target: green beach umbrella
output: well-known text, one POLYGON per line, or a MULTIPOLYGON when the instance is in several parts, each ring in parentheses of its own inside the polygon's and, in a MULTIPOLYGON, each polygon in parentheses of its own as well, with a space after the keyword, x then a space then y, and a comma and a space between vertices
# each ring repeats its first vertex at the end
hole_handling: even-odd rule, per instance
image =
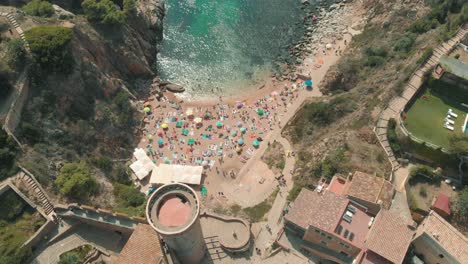
POLYGON ((246 128, 242 127, 243 128, 240 128, 241 133, 244 133, 242 134, 246 133, 246 128))
POLYGON ((145 113, 148 113, 152 110, 148 107, 145 107, 144 110, 145 113))
POLYGON ((195 142, 193 138, 189 138, 187 142, 188 145, 194 145, 195 142))
POLYGON ((255 147, 259 147, 259 143, 260 145, 259 141, 255 140, 253 143, 254 148, 255 147))
POLYGON ((217 121, 216 125, 218 128, 222 127, 222 122, 221 121, 217 121))
POLYGON ((244 144, 244 140, 241 138, 239 138, 238 141, 238 145, 243 145, 244 144))
POLYGON ((164 144, 164 142, 162 138, 159 138, 158 141, 158 145, 160 145, 160 146, 164 144))
POLYGON ((177 129, 178 128, 182 127, 183 122, 182 121, 178 121, 176 124, 177 129))
POLYGON ((258 109, 257 112, 257 114, 261 116, 262 115, 264 114, 264 110, 262 109, 258 109))

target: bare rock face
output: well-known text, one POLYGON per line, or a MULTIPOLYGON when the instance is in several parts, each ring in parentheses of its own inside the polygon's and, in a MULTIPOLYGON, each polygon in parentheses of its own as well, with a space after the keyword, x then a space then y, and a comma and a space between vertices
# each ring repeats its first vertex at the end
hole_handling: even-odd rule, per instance
POLYGON ((145 17, 147 23, 150 27, 151 28, 162 32, 162 21, 164 17, 165 11, 165 4, 164 0, 140 0, 138 3, 138 9, 141 14, 145 17))
MULTIPOLYGON (((79 79, 86 78, 89 82, 93 82, 98 85, 103 89, 105 94, 111 94, 118 90, 125 82, 130 83, 137 79, 147 79, 152 78, 154 74, 152 67, 155 61, 157 52, 157 46, 162 37, 162 19, 164 15, 164 2, 161 0, 142 0, 137 3, 137 12, 128 18, 127 24, 123 26, 111 28, 98 25, 92 25, 88 22, 84 20, 78 20, 74 28, 74 37, 71 43, 73 55, 75 59, 75 64, 73 76, 79 79)), ((79 86, 82 80, 74 80, 72 86, 79 86)))
POLYGON ((56 87, 56 93, 61 99, 59 104, 65 108, 73 102, 85 102, 92 104, 102 98, 111 98, 118 92, 138 87, 137 85, 153 78, 154 74, 152 67, 155 63, 157 52, 157 46, 162 37, 162 18, 164 14, 164 2, 160 0, 139 0, 137 4, 137 11, 128 18, 126 25, 112 27, 92 24, 79 16, 66 21, 73 29, 73 38, 70 44, 74 62, 72 72, 64 76, 51 74, 47 77, 48 87, 56 87))

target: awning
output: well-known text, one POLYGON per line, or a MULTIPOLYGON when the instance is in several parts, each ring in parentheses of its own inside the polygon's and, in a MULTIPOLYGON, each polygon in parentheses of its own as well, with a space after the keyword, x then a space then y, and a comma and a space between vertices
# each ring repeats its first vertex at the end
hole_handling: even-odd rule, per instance
POLYGON ((130 167, 139 180, 143 179, 153 170, 155 166, 151 159, 147 156, 144 150, 140 148, 136 148, 134 152, 134 156, 137 160, 131 164, 130 167))
POLYGON ((160 184, 177 183, 196 184, 200 184, 203 167, 201 166, 189 166, 181 165, 165 164, 161 164, 155 168, 151 174, 150 184, 160 184))

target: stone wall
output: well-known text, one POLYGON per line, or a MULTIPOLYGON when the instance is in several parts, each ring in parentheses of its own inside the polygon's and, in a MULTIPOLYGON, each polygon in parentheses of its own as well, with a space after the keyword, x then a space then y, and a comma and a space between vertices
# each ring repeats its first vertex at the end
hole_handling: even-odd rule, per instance
POLYGON ((35 234, 28 239, 23 245, 23 246, 30 247, 33 249, 39 244, 41 240, 45 238, 47 234, 49 234, 56 226, 56 222, 55 224, 52 220, 48 219, 46 223, 39 229, 37 230, 35 234))
POLYGON ((18 139, 13 135, 20 121, 23 108, 27 100, 29 93, 29 84, 26 72, 28 71, 25 70, 15 86, 16 91, 16 95, 13 100, 5 119, 5 124, 4 122, 3 128, 9 135, 13 137, 16 142, 21 146, 21 144, 18 139))

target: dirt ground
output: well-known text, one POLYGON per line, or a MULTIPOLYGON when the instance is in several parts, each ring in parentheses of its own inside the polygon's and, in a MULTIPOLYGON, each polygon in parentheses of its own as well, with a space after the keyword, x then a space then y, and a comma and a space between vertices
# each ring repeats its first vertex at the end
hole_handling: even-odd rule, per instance
POLYGON ((423 209, 428 211, 432 203, 432 200, 440 194, 444 194, 451 198, 450 199, 452 204, 456 201, 458 196, 457 191, 452 190, 452 186, 448 184, 441 180, 440 185, 427 183, 428 182, 419 182, 413 185, 410 185, 410 191, 412 196, 415 200, 419 208, 423 209))
POLYGON ((275 175, 277 175, 281 173, 284 167, 285 163, 285 155, 286 155, 285 151, 283 147, 280 143, 276 142, 274 142, 268 147, 266 151, 262 157, 262 161, 266 163, 268 166, 270 170, 272 170, 275 175))

